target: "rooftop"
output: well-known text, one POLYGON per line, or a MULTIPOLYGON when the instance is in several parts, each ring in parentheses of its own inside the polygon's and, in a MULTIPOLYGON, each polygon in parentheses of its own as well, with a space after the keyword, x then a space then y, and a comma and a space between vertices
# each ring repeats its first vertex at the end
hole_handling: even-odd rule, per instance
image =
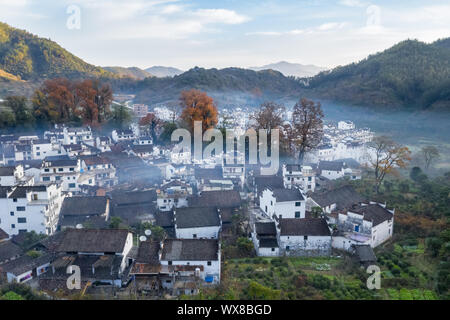
POLYGON ((219 246, 218 240, 208 239, 166 239, 163 244, 163 248, 162 253, 161 260, 170 261, 214 261, 218 260, 219 246))

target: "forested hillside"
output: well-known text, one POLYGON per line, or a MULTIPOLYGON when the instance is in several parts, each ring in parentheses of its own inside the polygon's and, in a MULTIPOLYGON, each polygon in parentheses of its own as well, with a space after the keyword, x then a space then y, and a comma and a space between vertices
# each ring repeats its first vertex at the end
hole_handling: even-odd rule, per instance
POLYGON ((371 56, 358 63, 336 68, 330 72, 324 72, 311 79, 308 86, 317 95, 323 98, 359 104, 382 106, 388 106, 392 105, 403 106, 414 109, 423 109, 440 106, 450 111, 450 49, 448 49, 449 39, 444 39, 432 44, 427 44, 414 40, 409 40, 402 42, 383 52, 371 56))
POLYGON ((56 43, 50 40, 39 37, 25 31, 13 28, 6 24, 0 22, 0 68, 6 72, 25 80, 38 80, 42 78, 69 77, 69 78, 84 77, 114 77, 113 74, 101 68, 89 64, 64 49, 56 43))

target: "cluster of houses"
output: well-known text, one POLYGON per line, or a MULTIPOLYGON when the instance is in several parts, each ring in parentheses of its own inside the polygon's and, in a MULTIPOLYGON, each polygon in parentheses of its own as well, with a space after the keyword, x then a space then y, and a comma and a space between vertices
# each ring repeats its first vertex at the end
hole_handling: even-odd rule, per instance
POLYGON ((320 161, 303 165, 283 164, 276 175, 267 176, 259 165, 227 164, 217 165, 207 160, 199 163, 190 161, 190 154, 172 152, 172 148, 157 146, 137 125, 125 130, 114 130, 107 136, 97 136, 89 127, 77 128, 60 127, 46 132, 41 136, 0 136, 0 281, 30 282, 48 292, 70 292, 65 282, 76 265, 81 271, 81 293, 103 286, 109 286, 118 290, 131 287, 140 292, 153 295, 164 293, 172 295, 195 294, 202 286, 217 285, 221 280, 222 241, 233 234, 236 220, 245 220, 243 231, 254 244, 258 256, 305 255, 331 255, 333 248, 352 252, 361 246, 373 248, 392 237, 394 210, 382 204, 365 200, 349 186, 334 187, 334 179, 361 179, 361 171, 357 164, 347 161, 320 161), (44 239, 30 244, 30 232, 46 235, 44 239), (152 228, 165 231, 159 237, 152 228))

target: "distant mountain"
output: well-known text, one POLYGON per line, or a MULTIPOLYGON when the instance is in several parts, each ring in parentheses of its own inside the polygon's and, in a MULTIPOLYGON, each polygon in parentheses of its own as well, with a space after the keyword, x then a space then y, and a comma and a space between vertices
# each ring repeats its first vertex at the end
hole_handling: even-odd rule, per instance
POLYGON ((153 75, 148 72, 137 67, 129 67, 129 68, 114 66, 116 67, 104 67, 102 68, 113 73, 121 77, 125 77, 140 80, 142 80, 148 77, 152 77, 153 75))
POLYGON ((450 49, 450 38, 443 38, 445 39, 441 39, 434 42, 433 45, 438 47, 443 48, 450 49))
POLYGON ((304 65, 282 61, 277 63, 267 65, 260 67, 254 67, 250 68, 251 70, 258 71, 271 69, 282 73, 286 76, 292 76, 301 78, 306 77, 312 77, 316 75, 321 72, 326 70, 326 68, 320 67, 313 65, 304 65))
POLYGON ((25 80, 33 80, 45 78, 66 77, 70 78, 93 77, 115 77, 113 74, 99 67, 94 66, 85 62, 61 47, 56 43, 50 40, 38 37, 28 32, 11 27, 9 25, 0 22, 0 68, 6 72, 25 80))
POLYGON ((184 71, 181 70, 176 68, 170 67, 158 66, 155 66, 145 69, 145 71, 156 77, 162 78, 163 77, 173 77, 177 75, 182 74, 184 71))
POLYGON ((447 47, 450 40, 445 39, 434 43, 428 44, 414 40, 404 41, 382 52, 370 56, 362 61, 323 72, 311 79, 303 80, 308 85, 304 86, 317 96, 326 99, 364 105, 387 106, 399 106, 414 109, 438 108, 450 111, 450 51, 447 47))
POLYGON ((115 87, 124 92, 135 92, 137 102, 152 104, 155 103, 177 103, 182 90, 197 89, 202 90, 219 100, 222 106, 229 104, 238 103, 243 105, 253 102, 257 103, 271 99, 284 99, 282 97, 297 93, 300 88, 300 83, 292 78, 288 78, 278 71, 268 70, 256 72, 252 70, 235 68, 217 69, 206 69, 196 67, 188 71, 172 78, 148 78, 138 82, 132 83, 128 83, 125 87, 122 80, 116 83, 115 87))

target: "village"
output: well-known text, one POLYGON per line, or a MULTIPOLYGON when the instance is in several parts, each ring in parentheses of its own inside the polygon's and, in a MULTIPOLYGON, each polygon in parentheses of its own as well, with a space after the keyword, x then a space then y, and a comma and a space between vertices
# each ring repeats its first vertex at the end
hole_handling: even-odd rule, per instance
MULTIPOLYGON (((260 165, 226 163, 224 155, 220 165, 211 164, 210 159, 193 163, 191 154, 174 152, 174 146, 155 145, 150 137, 137 123, 124 130, 115 129, 108 135, 98 137, 90 127, 57 126, 40 136, 1 135, 0 193, 0 282, 27 284, 50 295, 95 294, 100 292, 112 296, 126 292, 156 298, 198 294, 202 287, 212 287, 221 283, 221 268, 223 263, 222 244, 243 234, 254 249, 252 255, 263 257, 301 256, 310 257, 332 256, 341 251, 354 256, 363 267, 376 262, 373 249, 389 240, 393 236, 395 210, 384 203, 374 202, 360 195, 349 185, 336 185, 336 181, 361 179, 364 161, 369 151, 367 147, 373 136, 369 129, 357 129, 350 121, 341 121, 337 125, 325 124, 323 141, 315 151, 308 155, 304 164, 282 163, 276 175, 267 175, 260 165), (73 265, 80 268, 80 283, 75 289, 67 288, 73 265)), ((231 123, 243 131, 248 124, 239 109, 231 123)), ((143 116, 148 112, 139 105, 134 108, 136 116, 143 116)), ((159 109, 169 117, 171 112, 159 109)))

